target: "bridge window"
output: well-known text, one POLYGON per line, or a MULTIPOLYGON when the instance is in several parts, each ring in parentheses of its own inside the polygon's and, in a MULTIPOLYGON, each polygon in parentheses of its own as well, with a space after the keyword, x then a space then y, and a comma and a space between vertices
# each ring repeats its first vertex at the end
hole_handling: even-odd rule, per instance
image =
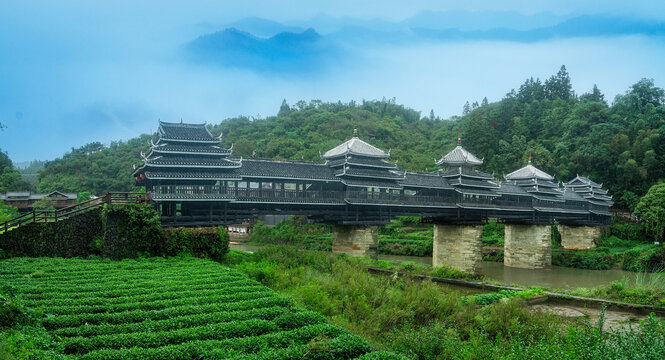
POLYGON ((404 194, 407 195, 412 196, 416 195, 416 191, 412 190, 404 190, 404 194))
POLYGON ((284 186, 285 189, 288 190, 296 190, 296 184, 294 183, 285 183, 284 186))
POLYGON ((257 182, 250 182, 249 184, 251 189, 258 189, 259 187, 259 183, 257 182))
POLYGON ((238 183, 238 187, 241 188, 247 188, 247 182, 243 181, 239 182, 238 183))

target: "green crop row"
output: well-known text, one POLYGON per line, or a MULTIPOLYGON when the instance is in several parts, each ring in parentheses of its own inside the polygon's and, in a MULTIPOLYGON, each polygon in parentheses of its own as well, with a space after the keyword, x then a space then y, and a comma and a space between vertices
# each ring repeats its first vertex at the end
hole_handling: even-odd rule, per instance
POLYGON ((63 341, 65 353, 72 354, 81 354, 100 349, 117 349, 129 347, 157 347, 183 343, 196 340, 211 340, 221 338, 228 338, 252 336, 279 331, 274 322, 260 319, 250 319, 252 320, 237 321, 226 323, 210 324, 201 326, 170 331, 148 332, 104 335, 89 337, 80 337, 68 338, 63 341))
POLYGON ((104 260, 100 261, 76 259, 40 258, 14 258, 3 261, 8 267, 0 267, 0 276, 4 277, 11 276, 26 276, 32 274, 37 270, 47 275, 51 274, 60 275, 65 274, 74 276, 99 273, 116 272, 124 272, 147 271, 176 268, 183 269, 213 269, 219 271, 230 271, 230 270, 216 266, 216 264, 207 262, 204 260, 194 258, 188 259, 184 258, 172 259, 168 259, 152 258, 148 260, 128 260, 118 261, 104 260))
POLYGON ((53 331, 53 334, 63 337, 73 337, 77 336, 82 337, 149 331, 164 331, 197 326, 212 323, 216 323, 227 322, 235 320, 260 319, 265 320, 271 320, 284 313, 289 309, 281 306, 273 306, 264 308, 253 308, 248 310, 234 311, 226 311, 198 314, 179 316, 162 320, 156 320, 148 319, 142 322, 137 323, 84 325, 76 327, 63 328, 53 331))
POLYGON ((197 341, 154 348, 142 348, 136 347, 113 350, 108 349, 92 351, 75 359, 84 360, 161 360, 170 359, 174 360, 185 359, 214 359, 227 358, 232 355, 243 353, 255 353, 270 348, 283 348, 298 344, 305 344, 317 337, 334 338, 346 334, 346 330, 338 326, 326 323, 306 326, 294 330, 277 332, 256 336, 240 338, 217 340, 197 341))
POLYGON ((218 302, 233 302, 241 300, 255 299, 270 296, 274 294, 271 290, 255 285, 226 289, 213 295, 201 296, 196 295, 192 297, 153 301, 149 302, 143 301, 130 302, 117 304, 98 305, 62 306, 46 307, 44 310, 48 313, 55 315, 77 314, 114 313, 136 310, 157 310, 176 306, 208 304, 218 302))
MULTIPOLYGON (((194 278, 190 280, 182 281, 171 280, 167 281, 134 282, 121 286, 109 286, 105 284, 99 284, 94 289, 90 288, 89 291, 77 291, 74 289, 68 289, 67 294, 63 294, 62 289, 51 289, 45 290, 41 293, 37 292, 28 294, 22 292, 22 299, 32 300, 51 299, 62 297, 63 298, 82 298, 98 296, 111 297, 124 296, 128 294, 145 294, 163 291, 172 291, 176 289, 188 288, 195 285, 207 285, 224 283, 235 284, 235 282, 241 283, 248 280, 243 277, 235 277, 224 280, 215 279, 211 280, 198 280, 194 278)), ((252 283, 258 284, 256 281, 252 283)), ((35 290, 39 289, 35 286, 35 290)))
POLYGON ((147 319, 158 320, 186 315, 226 311, 236 311, 262 307, 277 306, 289 306, 291 303, 290 299, 276 296, 270 296, 265 298, 233 302, 235 303, 218 303, 195 306, 191 305, 178 306, 165 309, 149 311, 140 310, 128 311, 117 313, 78 314, 48 317, 42 320, 44 327, 50 330, 67 327, 71 327, 80 326, 86 324, 101 324, 106 323, 113 324, 134 323, 141 322, 147 319))
POLYGON ((51 283, 48 278, 41 281, 11 281, 23 288, 22 292, 26 294, 32 294, 34 293, 54 291, 60 289, 66 289, 69 291, 86 292, 90 292, 107 289, 112 286, 119 286, 125 288, 134 288, 148 286, 152 285, 156 286, 187 281, 191 281, 195 276, 199 282, 204 282, 224 281, 245 278, 236 274, 223 273, 223 274, 198 275, 194 274, 185 278, 180 274, 165 274, 152 278, 137 276, 122 278, 115 280, 109 280, 90 278, 69 284, 65 284, 51 283))
MULTIPOLYGON (((135 295, 128 295, 110 297, 100 296, 81 298, 56 298, 36 300, 23 300, 25 304, 31 307, 71 306, 92 305, 100 305, 117 304, 129 302, 162 300, 192 297, 196 295, 201 296, 214 294, 218 294, 228 288, 226 284, 222 283, 204 284, 200 287, 187 287, 186 290, 173 290, 161 292, 153 292, 135 295)), ((245 279, 232 282, 235 284, 244 284, 245 286, 255 284, 250 280, 245 279)), ((132 292, 127 293, 132 294, 132 292)))
POLYGON ((323 360, 343 360, 356 358, 371 351, 370 345, 363 339, 357 336, 350 334, 344 334, 331 339, 326 338, 318 339, 306 345, 300 344, 278 349, 272 348, 265 348, 254 354, 243 354, 228 358, 234 360, 281 360, 300 359, 323 360))

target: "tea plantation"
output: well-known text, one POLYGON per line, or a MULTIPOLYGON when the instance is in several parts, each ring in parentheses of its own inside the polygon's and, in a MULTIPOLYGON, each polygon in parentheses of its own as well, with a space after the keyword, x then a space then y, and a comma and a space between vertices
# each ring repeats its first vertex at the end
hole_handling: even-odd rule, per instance
POLYGON ((386 352, 374 352, 367 342, 342 328, 328 323, 323 315, 295 307, 290 299, 282 297, 243 274, 212 261, 193 258, 156 258, 118 261, 48 258, 14 258, 0 261, 0 282, 6 301, 9 294, 36 318, 36 326, 47 332, 55 345, 39 356, 39 344, 35 344, 33 358, 92 359, 304 359, 398 359, 402 358, 386 352))

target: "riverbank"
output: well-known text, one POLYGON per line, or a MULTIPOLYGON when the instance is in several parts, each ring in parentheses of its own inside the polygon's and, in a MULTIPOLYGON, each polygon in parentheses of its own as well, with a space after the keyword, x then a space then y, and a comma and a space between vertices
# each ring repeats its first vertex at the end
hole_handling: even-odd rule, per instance
POLYGON ((567 318, 528 308, 525 299, 518 296, 495 297, 500 300, 485 306, 470 293, 438 285, 430 281, 415 281, 401 277, 372 275, 365 270, 366 261, 328 253, 299 250, 293 247, 272 247, 259 249, 253 254, 231 251, 226 260, 228 264, 311 310, 323 313, 333 322, 367 339, 378 349, 394 351, 413 359, 450 358, 454 359, 487 358, 489 353, 494 358, 528 359, 537 358, 633 358, 638 355, 647 358, 662 358, 665 354, 665 322, 650 317, 642 326, 619 331, 603 331, 603 315, 599 324, 578 318, 567 318))

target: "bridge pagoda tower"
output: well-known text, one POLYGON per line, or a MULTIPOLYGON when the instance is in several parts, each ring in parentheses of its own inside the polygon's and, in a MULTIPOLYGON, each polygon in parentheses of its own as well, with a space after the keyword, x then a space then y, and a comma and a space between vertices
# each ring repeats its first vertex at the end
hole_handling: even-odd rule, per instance
MULTIPOLYGON (((230 158, 231 150, 220 146, 221 134, 216 137, 209 132, 204 124, 170 123, 159 121, 158 138, 156 142, 151 142, 151 149, 147 155, 142 155, 144 163, 133 171, 137 186, 143 186, 152 194, 152 198, 163 220, 174 219, 180 216, 199 216, 203 218, 212 210, 212 206, 231 199, 226 190, 227 180, 241 180, 233 170, 241 167, 243 160, 230 158)), ((200 225, 206 225, 205 221, 200 225)))
POLYGON ((493 181, 493 175, 477 171, 475 167, 482 165, 483 161, 462 147, 460 134, 455 148, 436 162, 436 165, 444 167, 438 173, 453 187, 458 194, 456 203, 458 207, 458 213, 464 210, 465 217, 458 217, 457 222, 448 220, 444 223, 435 223, 433 238, 433 267, 442 265, 473 273, 479 273, 482 262, 482 222, 494 208, 493 200, 500 196, 496 191, 500 186, 493 181))
POLYGON ((514 223, 506 223, 505 228, 504 253, 504 265, 512 267, 537 269, 551 267, 551 223, 556 220, 556 216, 565 213, 563 206, 565 202, 563 193, 553 181, 554 177, 532 165, 530 155, 528 164, 524 167, 510 173, 505 176, 508 183, 521 188, 532 197, 533 216, 530 222, 514 223))
POLYGON ((352 207, 357 216, 356 225, 334 225, 333 252, 338 253, 343 253, 353 256, 377 256, 378 236, 378 227, 370 224, 376 221, 367 218, 368 226, 357 225, 365 214, 361 213, 364 204, 377 203, 391 198, 391 192, 399 193, 404 190, 400 182, 405 179, 405 173, 396 170, 396 164, 385 161, 390 154, 360 139, 356 128, 354 127, 353 137, 347 141, 326 152, 321 157, 326 160, 326 165, 333 169, 335 175, 346 187, 345 199, 352 207))
MULTIPOLYGON (((586 177, 577 175, 576 177, 568 182, 564 186, 566 195, 571 198, 576 197, 578 201, 585 201, 589 214, 588 223, 594 223, 605 224, 612 215, 606 210, 613 205, 612 197, 608 195, 607 190, 602 189, 602 185, 595 182, 586 177)), ((577 226, 563 224, 559 224, 557 228, 561 235, 562 247, 566 249, 588 249, 596 246, 596 244, 601 235, 602 227, 598 226, 581 225, 577 226)))

